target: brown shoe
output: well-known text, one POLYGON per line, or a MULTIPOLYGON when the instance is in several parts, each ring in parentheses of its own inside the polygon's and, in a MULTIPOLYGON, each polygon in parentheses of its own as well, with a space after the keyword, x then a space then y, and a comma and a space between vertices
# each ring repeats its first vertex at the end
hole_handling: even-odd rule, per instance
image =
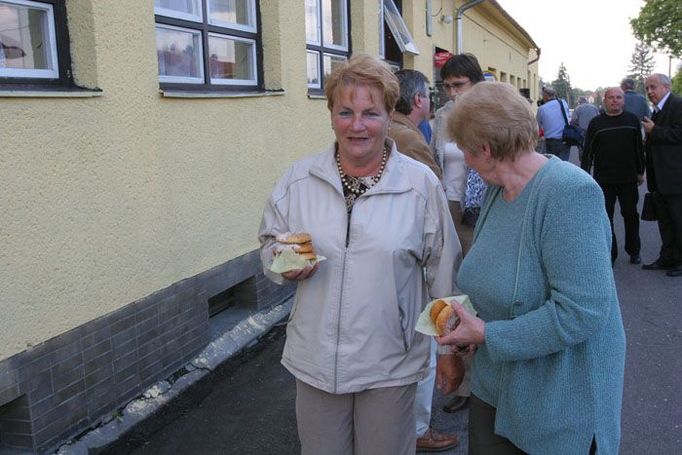
POLYGON ((440 433, 430 428, 421 437, 417 438, 416 445, 416 450, 424 452, 438 452, 452 449, 458 445, 459 441, 457 436, 448 434, 440 433))

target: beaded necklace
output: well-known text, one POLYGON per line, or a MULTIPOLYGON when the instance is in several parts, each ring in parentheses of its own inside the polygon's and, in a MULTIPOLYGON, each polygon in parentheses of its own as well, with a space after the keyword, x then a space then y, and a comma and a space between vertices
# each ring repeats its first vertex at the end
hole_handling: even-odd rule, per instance
POLYGON ((345 189, 357 197, 365 193, 368 189, 379 181, 384 171, 387 159, 388 153, 387 147, 384 148, 379 169, 376 175, 369 177, 369 185, 365 184, 360 178, 349 176, 343 171, 340 160, 340 156, 338 152, 335 155, 336 162, 341 181, 345 189))

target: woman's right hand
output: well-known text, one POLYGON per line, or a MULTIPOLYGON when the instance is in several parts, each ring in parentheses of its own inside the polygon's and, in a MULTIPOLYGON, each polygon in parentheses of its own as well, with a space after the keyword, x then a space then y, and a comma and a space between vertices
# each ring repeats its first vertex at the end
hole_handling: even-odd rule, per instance
POLYGON ((309 278, 313 276, 318 268, 320 262, 316 262, 314 266, 308 266, 302 269, 292 270, 287 272, 283 272, 281 275, 286 279, 292 281, 301 281, 309 278))

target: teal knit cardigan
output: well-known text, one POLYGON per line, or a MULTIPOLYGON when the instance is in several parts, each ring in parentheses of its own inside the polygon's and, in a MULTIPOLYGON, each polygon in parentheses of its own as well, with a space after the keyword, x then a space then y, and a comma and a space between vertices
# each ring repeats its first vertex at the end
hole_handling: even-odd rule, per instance
POLYGON ((598 454, 618 454, 625 355, 625 337, 610 259, 611 231, 605 210, 602 191, 589 175, 572 164, 552 157, 527 186, 527 203, 517 210, 518 218, 486 223, 494 218, 495 200, 502 195, 499 187, 489 188, 476 229, 474 245, 460 268, 458 283, 486 322, 485 341, 476 352, 472 374, 472 393, 496 408, 495 433, 507 438, 526 453, 544 455, 574 454, 587 455, 594 436, 598 454))

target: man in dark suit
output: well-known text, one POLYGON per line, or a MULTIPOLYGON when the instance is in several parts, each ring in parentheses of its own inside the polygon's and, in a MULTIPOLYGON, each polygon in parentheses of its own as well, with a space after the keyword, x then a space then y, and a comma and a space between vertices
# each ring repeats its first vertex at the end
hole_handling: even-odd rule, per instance
POLYGON ((671 92, 671 79, 663 74, 653 74, 644 82, 647 96, 654 106, 654 112, 651 119, 645 117, 642 122, 646 135, 646 146, 647 181, 649 192, 657 192, 656 203, 656 211, 662 244, 658 259, 652 263, 643 265, 644 270, 667 270, 666 275, 673 277, 682 276, 682 99, 671 92))

